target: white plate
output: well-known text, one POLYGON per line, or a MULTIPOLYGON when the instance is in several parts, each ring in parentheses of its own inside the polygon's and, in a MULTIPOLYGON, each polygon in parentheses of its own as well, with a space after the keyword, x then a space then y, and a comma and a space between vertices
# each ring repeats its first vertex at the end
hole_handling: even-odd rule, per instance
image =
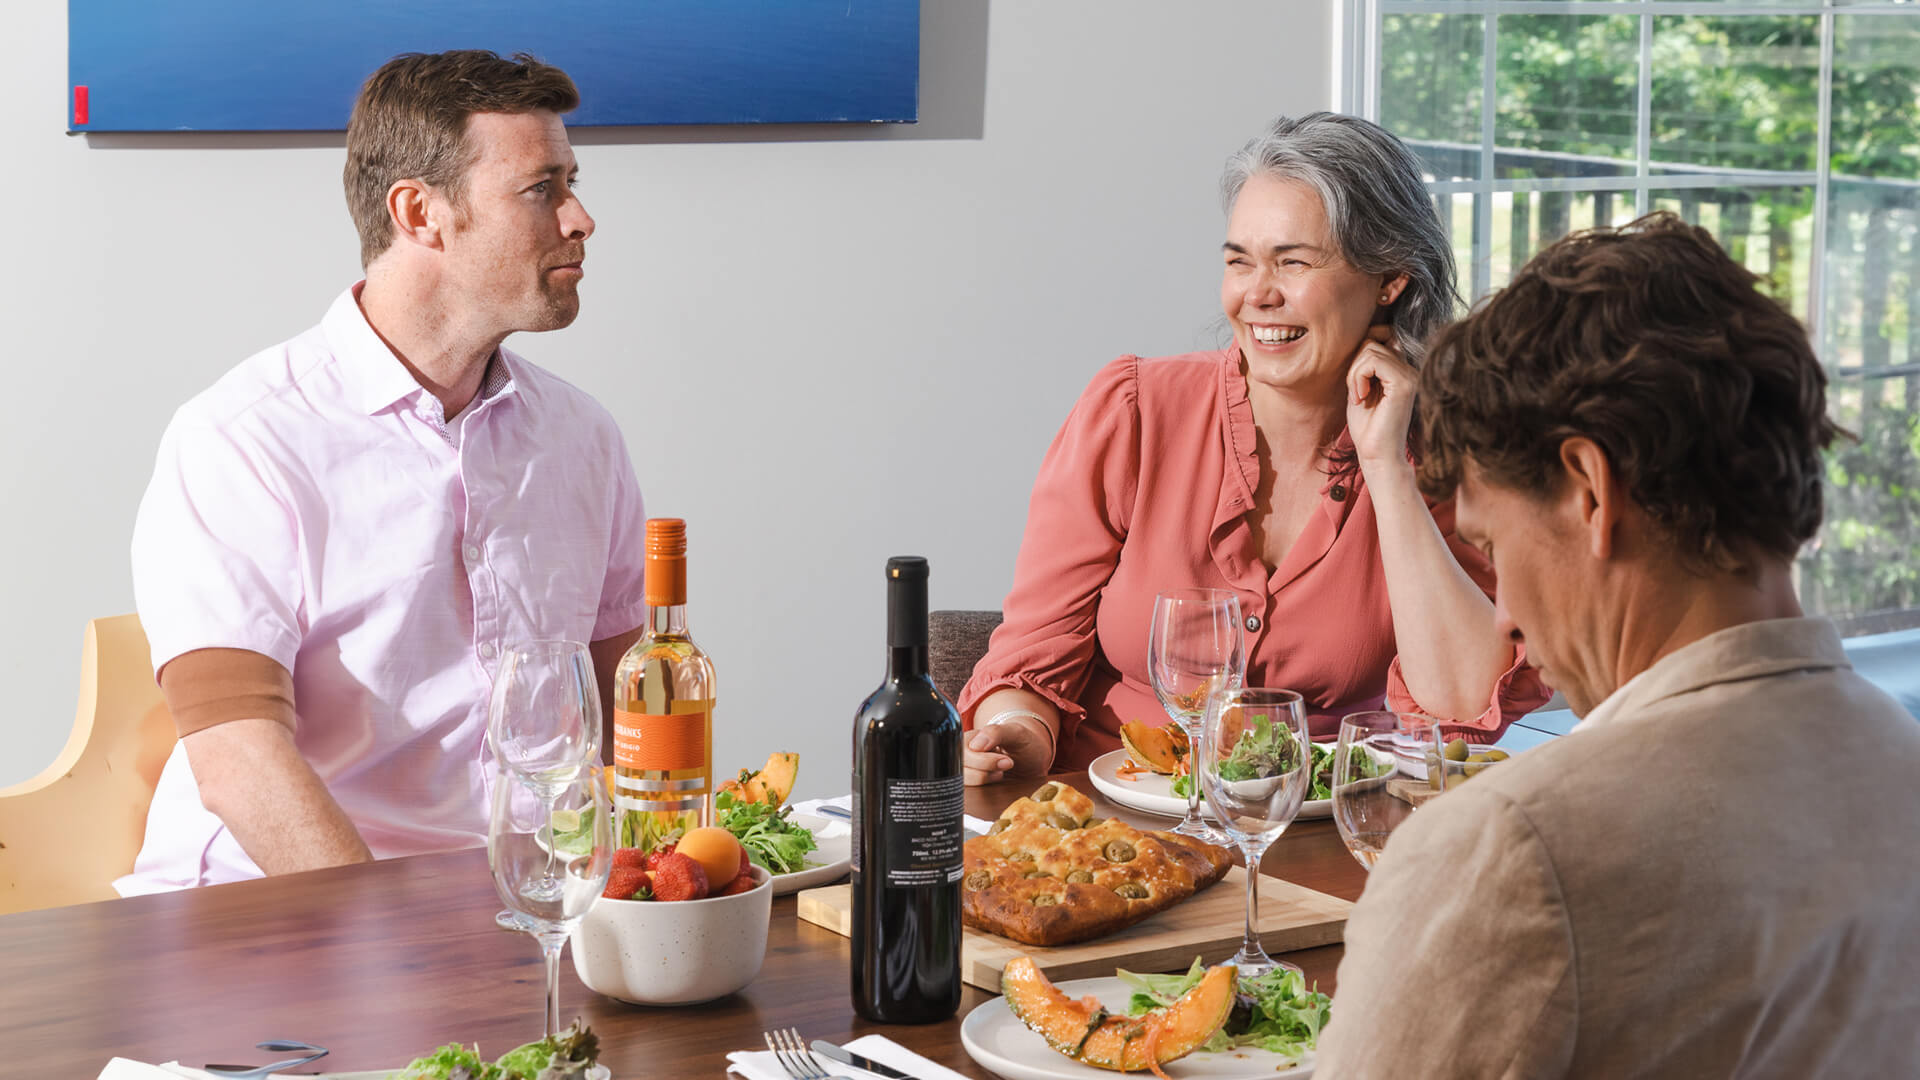
MULTIPOLYGON (((1185 799, 1173 796, 1171 788, 1171 777, 1144 770, 1122 777, 1118 770, 1129 761, 1127 751, 1123 748, 1102 755, 1089 764, 1089 774, 1094 786, 1109 799, 1126 807, 1161 816, 1184 818, 1187 806, 1185 799)), ((1304 801, 1296 819, 1330 818, 1332 811, 1331 799, 1304 801)), ((1203 815, 1216 821, 1203 794, 1200 803, 1203 815)), ((1332 743, 1316 744, 1331 747, 1332 743)))
MULTIPOLYGON (((1008 1080, 1111 1080, 1116 1074, 1076 1062, 1048 1046, 1043 1039, 1012 1015, 1003 997, 978 1005, 962 1022, 961 1035, 964 1048, 979 1065, 1008 1080)), ((1196 1052, 1163 1067, 1171 1078, 1217 1078, 1221 1080, 1305 1080, 1312 1075, 1313 1056, 1310 1052, 1300 1065, 1287 1067, 1285 1057, 1259 1048, 1247 1047, 1218 1053, 1196 1052)), ((1063 981, 1056 987, 1075 1000, 1091 993, 1110 1007, 1123 1007, 1132 992, 1119 978, 1107 977, 1063 981)))
POLYGON ((773 895, 785 895, 802 889, 830 883, 846 875, 851 865, 851 831, 830 837, 821 837, 821 832, 834 825, 846 828, 845 823, 810 814, 795 812, 788 818, 791 822, 815 833, 817 848, 806 855, 807 861, 820 864, 787 874, 775 874, 771 880, 773 895))

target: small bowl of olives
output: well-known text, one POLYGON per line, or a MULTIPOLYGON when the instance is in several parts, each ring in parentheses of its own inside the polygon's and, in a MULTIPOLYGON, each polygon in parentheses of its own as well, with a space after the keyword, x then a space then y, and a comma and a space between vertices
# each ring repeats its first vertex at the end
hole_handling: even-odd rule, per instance
POLYGON ((1509 759, 1510 755, 1497 747, 1472 745, 1457 737, 1442 743, 1436 737, 1436 744, 1426 747, 1425 757, 1427 785, 1431 791, 1440 792, 1454 788, 1489 768, 1509 759))

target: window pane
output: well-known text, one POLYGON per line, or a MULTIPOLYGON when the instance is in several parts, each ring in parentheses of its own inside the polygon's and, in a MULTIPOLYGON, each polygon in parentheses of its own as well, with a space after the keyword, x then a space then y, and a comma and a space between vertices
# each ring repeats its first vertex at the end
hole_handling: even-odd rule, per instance
POLYGON ((1493 226, 1490 284, 1496 288, 1506 283, 1536 252, 1570 232, 1602 225, 1622 225, 1636 217, 1636 198, 1632 191, 1570 192, 1527 192, 1497 193, 1492 196, 1493 226))
POLYGON ((1483 18, 1477 15, 1427 14, 1389 14, 1382 16, 1380 88, 1381 124, 1407 142, 1425 162, 1429 180, 1477 179, 1481 154, 1481 105, 1484 79, 1483 18))
POLYGON ((1850 613, 1920 606, 1920 317, 1920 83, 1920 18, 1866 15, 1835 18, 1830 184, 1826 241, 1823 358, 1835 375, 1831 391, 1835 421, 1859 435, 1859 443, 1842 443, 1829 452, 1826 526, 1800 563, 1803 600, 1811 610, 1850 613))
POLYGON ((1638 74, 1638 18, 1631 16, 1575 16, 1501 15, 1496 22, 1498 63, 1496 119, 1497 173, 1503 178, 1561 176, 1627 176, 1635 172, 1638 74))
POLYGON ((1798 172, 1813 172, 1817 147, 1819 75, 1819 17, 1782 14, 1778 16, 1656 17, 1652 45, 1651 155, 1654 162, 1682 166, 1656 172, 1683 173, 1691 166, 1798 172))
POLYGON ((1812 260, 1813 186, 1656 189, 1651 192, 1650 209, 1671 211, 1707 229, 1733 258, 1763 279, 1763 288, 1804 321, 1808 319, 1812 260))

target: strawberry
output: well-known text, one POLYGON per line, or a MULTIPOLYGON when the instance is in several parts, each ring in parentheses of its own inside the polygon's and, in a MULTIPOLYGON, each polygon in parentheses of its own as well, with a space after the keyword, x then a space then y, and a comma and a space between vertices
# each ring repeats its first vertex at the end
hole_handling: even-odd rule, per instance
POLYGON ((645 870, 646 853, 642 849, 635 847, 617 849, 614 854, 613 863, 614 869, 626 869, 645 870))
POLYGON ((662 856, 674 853, 676 845, 670 843, 654 849, 643 857, 643 868, 651 871, 654 867, 654 860, 662 856))
POLYGON ((631 899, 640 890, 650 886, 650 877, 646 871, 631 867, 617 867, 611 872, 607 885, 602 894, 603 898, 620 899, 631 899))
POLYGON ((742 873, 726 886, 712 894, 716 896, 730 896, 745 892, 753 888, 756 883, 750 873, 742 873))
POLYGON ((664 901, 676 901, 702 899, 708 896, 710 891, 705 871, 699 864, 687 856, 672 852, 663 854, 656 852, 650 862, 654 893, 657 899, 664 901))

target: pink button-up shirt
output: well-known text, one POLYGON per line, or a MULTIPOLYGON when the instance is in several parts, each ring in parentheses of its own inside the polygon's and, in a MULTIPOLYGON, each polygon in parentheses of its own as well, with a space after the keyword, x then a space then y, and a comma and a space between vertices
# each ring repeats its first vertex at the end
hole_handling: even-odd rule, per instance
MULTIPOLYGON (((247 360, 178 411, 162 437, 154 475, 137 516, 132 552, 136 600, 157 671, 178 654, 209 647, 243 648, 269 656, 293 674, 298 746, 378 858, 472 846, 485 842, 488 780, 483 758, 490 681, 502 646, 532 638, 604 639, 643 624, 643 505, 625 444, 611 415, 587 394, 502 348, 481 395, 451 421, 372 330, 358 307, 356 285, 336 300, 318 327, 247 360)), ((126 895, 261 876, 220 819, 204 809, 183 747, 176 745, 158 784, 135 872, 115 884, 126 895)))
MULTIPOLYGON (((1220 587, 1237 593, 1246 625, 1247 685, 1288 687, 1305 695, 1314 737, 1331 737, 1345 713, 1382 707, 1426 713, 1401 681, 1375 514, 1361 475, 1323 486, 1316 514, 1277 568, 1265 566, 1247 518, 1258 480, 1256 430, 1237 348, 1152 360, 1124 356, 1096 375, 1049 449, 1033 490, 1026 529, 1001 624, 957 703, 970 724, 980 699, 1000 687, 1021 687, 1046 697, 1062 712, 1057 767, 1078 768, 1117 745, 1120 724, 1136 719, 1158 726, 1169 719, 1147 680, 1146 652, 1153 601, 1157 592, 1182 587, 1220 587)), ((1488 740, 1550 695, 1535 673, 1517 656, 1479 717, 1451 718, 1471 738, 1488 740)), ((1459 564, 1491 594, 1492 569, 1477 551, 1454 535, 1451 501, 1429 506, 1459 564)))

